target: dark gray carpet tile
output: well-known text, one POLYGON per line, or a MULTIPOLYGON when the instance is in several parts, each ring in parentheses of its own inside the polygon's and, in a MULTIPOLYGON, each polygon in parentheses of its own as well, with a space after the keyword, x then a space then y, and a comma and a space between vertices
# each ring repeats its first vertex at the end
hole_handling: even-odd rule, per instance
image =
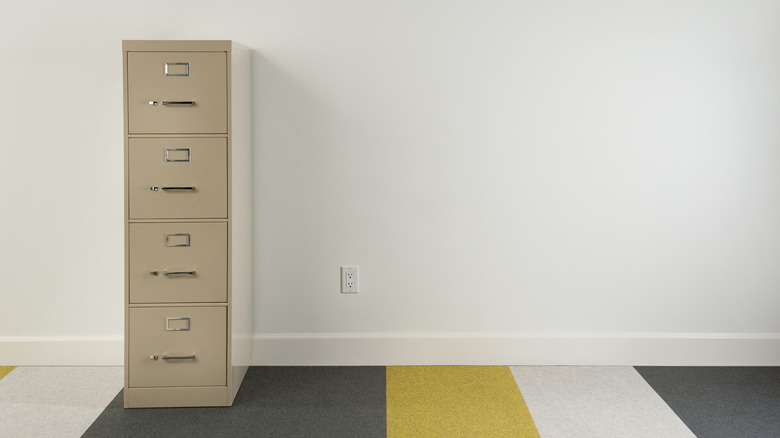
POLYGON ((762 438, 780 438, 780 367, 635 367, 639 373, 694 433, 700 438, 732 438, 739 437, 762 438))
POLYGON ((123 409, 123 392, 119 393, 82 437, 130 437, 153 436, 216 437, 386 437, 386 386, 385 367, 250 367, 233 406, 228 408, 123 409))

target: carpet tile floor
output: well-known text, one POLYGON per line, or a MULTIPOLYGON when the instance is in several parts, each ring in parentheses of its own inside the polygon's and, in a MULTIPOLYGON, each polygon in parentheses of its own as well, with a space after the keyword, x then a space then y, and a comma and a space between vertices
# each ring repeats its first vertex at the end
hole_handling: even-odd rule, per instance
POLYGON ((636 367, 639 373, 698 437, 780 437, 780 367, 636 367))
POLYGON ((17 367, 0 380, 0 437, 6 438, 17 437, 43 438, 78 437, 82 435, 97 417, 101 414, 123 385, 123 370, 119 367, 17 367))
POLYGON ((128 437, 151 436, 224 437, 553 437, 573 438, 606 437, 671 438, 686 437, 715 438, 726 437, 775 438, 780 436, 780 367, 606 367, 587 366, 437 367, 251 367, 232 408, 122 409, 122 367, 0 367, 0 437, 128 437))
POLYGON ((511 367, 521 392, 524 396, 542 437, 563 438, 582 436, 592 437, 673 438, 695 438, 690 430, 632 367, 511 367))
POLYGON ((537 429, 519 390, 508 367, 462 366, 436 366, 402 367, 387 367, 387 437, 439 436, 539 437, 537 429))

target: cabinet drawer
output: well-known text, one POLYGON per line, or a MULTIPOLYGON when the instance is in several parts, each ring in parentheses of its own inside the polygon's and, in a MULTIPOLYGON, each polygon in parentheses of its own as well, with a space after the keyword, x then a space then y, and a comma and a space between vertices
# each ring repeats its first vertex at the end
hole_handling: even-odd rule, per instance
POLYGON ((127 91, 128 129, 130 134, 161 133, 227 133, 227 73, 226 52, 127 52, 127 91))
POLYGON ((129 287, 130 303, 227 302, 227 223, 137 223, 129 225, 129 287))
POLYGON ((130 219, 158 219, 213 218, 227 218, 227 140, 223 138, 129 138, 128 143, 128 181, 129 215, 130 219))
POLYGON ((226 307, 167 307, 165 308, 128 308, 128 371, 130 387, 151 387, 162 386, 166 387, 189 386, 226 386, 226 307))

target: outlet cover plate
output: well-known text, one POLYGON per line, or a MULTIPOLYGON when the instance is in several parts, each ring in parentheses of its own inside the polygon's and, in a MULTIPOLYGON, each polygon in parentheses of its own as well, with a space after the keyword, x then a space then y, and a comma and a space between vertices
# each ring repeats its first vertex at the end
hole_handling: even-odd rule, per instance
POLYGON ((359 293, 359 273, 358 266, 341 266, 341 293, 359 293))

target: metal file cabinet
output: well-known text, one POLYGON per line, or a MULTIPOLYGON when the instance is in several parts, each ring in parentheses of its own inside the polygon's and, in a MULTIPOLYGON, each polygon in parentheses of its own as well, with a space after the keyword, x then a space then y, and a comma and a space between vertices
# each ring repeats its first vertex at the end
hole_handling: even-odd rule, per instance
POLYGON ((231 406, 251 360, 252 305, 251 146, 250 50, 230 41, 123 41, 125 154, 125 381, 124 402, 126 408, 147 407, 231 406))

